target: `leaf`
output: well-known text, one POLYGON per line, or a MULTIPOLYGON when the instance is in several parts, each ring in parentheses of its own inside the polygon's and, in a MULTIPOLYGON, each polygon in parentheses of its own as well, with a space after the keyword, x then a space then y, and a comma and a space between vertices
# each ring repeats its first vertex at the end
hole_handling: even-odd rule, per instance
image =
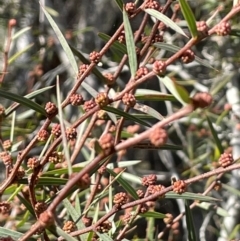
POLYGON ((33 209, 31 204, 24 198, 20 195, 18 193, 17 196, 20 201, 27 209, 31 214, 34 218, 35 217, 35 213, 33 209))
POLYGON ((218 149, 221 154, 224 152, 224 148, 222 146, 220 139, 218 137, 217 133, 214 128, 211 121, 207 115, 206 116, 209 127, 214 139, 215 143, 216 144, 218 149))
POLYGON ((234 240, 236 236, 238 236, 240 229, 240 224, 237 224, 231 232, 232 233, 228 234, 228 240, 234 240))
POLYGON ((180 102, 184 105, 190 104, 191 100, 188 93, 185 88, 179 85, 173 80, 170 77, 166 76, 164 78, 157 76, 160 81, 163 82, 163 83, 173 96, 180 102))
POLYGON ((42 88, 34 91, 24 96, 27 97, 25 98, 31 99, 44 92, 53 88, 55 86, 49 86, 42 88))
POLYGON ((133 146, 133 148, 145 149, 160 150, 160 149, 163 150, 181 150, 184 148, 181 146, 170 144, 165 144, 159 147, 154 146, 154 145, 149 142, 143 141, 145 142, 140 142, 133 146))
POLYGON ((161 219, 165 218, 166 215, 165 214, 153 211, 149 211, 147 212, 139 215, 143 217, 148 217, 152 218, 161 219))
MULTIPOLYGON (((177 46, 171 44, 163 43, 154 43, 156 44, 152 44, 156 47, 160 49, 163 49, 168 51, 174 53, 178 52, 181 48, 177 46)), ((195 61, 204 66, 208 68, 209 68, 213 69, 217 71, 215 68, 210 65, 207 61, 203 60, 195 55, 195 61)))
POLYGON ((79 219, 80 213, 78 213, 76 209, 75 209, 67 198, 66 198, 62 201, 63 203, 63 204, 67 210, 67 211, 70 215, 71 216, 73 221, 75 222, 79 219))
MULTIPOLYGON (((0 237, 3 238, 7 238, 11 237, 13 240, 17 240, 21 238, 24 234, 10 229, 8 228, 0 227, 0 237)), ((27 240, 32 241, 37 240, 33 238, 30 238, 27 240)))
MULTIPOLYGON (((85 228, 85 227, 81 219, 80 218, 81 213, 76 209, 73 206, 67 198, 66 197, 63 201, 63 203, 65 207, 75 223, 76 223, 76 225, 79 230, 85 228)), ((86 234, 82 234, 81 237, 84 240, 86 240, 88 235, 86 234)), ((78 197, 75 198, 78 199, 78 197)), ((76 206, 76 203, 75 204, 76 206)))
POLYGON ((123 9, 123 5, 124 5, 122 0, 115 0, 116 3, 122 12, 123 9))
POLYGON ((204 196, 200 194, 190 193, 191 192, 186 192, 180 195, 175 193, 176 192, 169 192, 165 194, 166 198, 173 199, 184 199, 191 200, 208 201, 219 201, 219 200, 209 196, 204 196))
MULTIPOLYGON (((119 41, 114 41, 110 48, 112 48, 119 51, 124 54, 127 54, 127 50, 125 45, 121 43, 117 42, 119 41)), ((106 42, 107 42, 112 38, 108 35, 103 33, 98 33, 98 36, 103 40, 106 42)))
POLYGON ((223 183, 221 184, 223 188, 229 191, 235 195, 239 196, 240 198, 240 191, 237 189, 229 185, 227 185, 223 183))
POLYGON ((73 238, 71 235, 65 232, 59 227, 57 225, 56 230, 59 236, 62 236, 65 240, 70 241, 78 241, 78 239, 73 238))
POLYGON ((226 217, 230 216, 228 212, 222 208, 212 204, 212 203, 203 202, 201 203, 197 203, 197 206, 205 210, 211 211, 209 210, 214 210, 219 216, 226 217))
POLYGON ((12 37, 12 39, 13 41, 19 37, 26 32, 28 31, 33 27, 26 27, 24 28, 23 28, 19 31, 15 33, 12 37))
POLYGON ((165 25, 169 27, 175 31, 188 38, 186 34, 184 32, 178 25, 165 15, 158 11, 153 9, 145 9, 144 11, 157 19, 165 24, 165 25))
POLYGON ((147 91, 149 91, 148 89, 146 92, 146 94, 140 93, 141 92, 137 90, 135 96, 136 100, 147 101, 176 101, 176 99, 173 95, 162 93, 157 91, 155 92, 159 92, 155 94, 147 93, 147 91))
POLYGON ((186 219, 187 224, 188 236, 188 240, 191 241, 197 241, 196 233, 193 220, 192 212, 190 208, 189 207, 188 201, 186 199, 185 203, 185 207, 186 219))
POLYGON ((107 169, 108 168, 112 169, 117 167, 124 168, 129 166, 133 166, 138 164, 142 162, 141 160, 129 160, 127 161, 122 161, 115 163, 110 163, 107 165, 107 169))
POLYGON ((141 185, 142 181, 141 183, 141 178, 137 176, 130 173, 124 172, 123 172, 121 176, 123 176, 121 177, 125 179, 123 180, 127 180, 129 183, 133 183, 141 185))
POLYGON ((67 56, 68 59, 76 75, 78 72, 78 67, 76 61, 72 52, 67 42, 57 25, 53 19, 50 15, 40 3, 40 5, 41 7, 50 24, 54 31, 60 43, 63 48, 64 51, 67 56))
MULTIPOLYGON (((24 97, 28 99, 31 99, 44 92, 54 87, 55 86, 49 86, 44 88, 43 88, 30 93, 30 94, 25 95, 24 97)), ((17 103, 13 103, 10 107, 6 109, 5 114, 5 116, 7 116, 12 113, 12 111, 17 107, 15 106, 19 104, 17 103)))
MULTIPOLYGON (((117 183, 118 181, 120 185, 121 183, 121 185, 125 190, 128 193, 136 200, 139 199, 139 198, 134 188, 126 181, 120 176, 119 176, 117 180, 117 183)), ((116 177, 118 175, 115 172, 110 169, 107 168, 107 170, 112 176, 116 177)))
POLYGON ((154 117, 155 118, 159 120, 163 120, 164 118, 159 112, 149 106, 143 104, 137 103, 136 103, 134 107, 134 109, 142 112, 154 117))
POLYGON ((28 107, 33 110, 40 113, 45 116, 46 116, 46 112, 44 108, 38 104, 30 100, 25 97, 12 93, 11 93, 7 91, 0 90, 0 96, 13 101, 28 107))
MULTIPOLYGON (((115 167, 120 167, 122 168, 139 164, 142 161, 140 160, 130 160, 126 161, 121 161, 114 164, 114 166, 115 167)), ((61 169, 57 169, 48 171, 42 174, 42 176, 51 176, 56 175, 61 176, 59 175, 67 174, 68 172, 67 168, 63 168, 61 169)), ((74 173, 80 172, 89 162, 81 162, 83 163, 79 163, 72 167, 74 173)), ((110 163, 106 166, 109 168, 113 168, 111 167, 113 164, 111 163, 110 163)), ((8 191, 11 192, 15 188, 17 187, 11 187, 14 188, 8 191)))
POLYGON ((191 9, 186 0, 179 0, 180 5, 182 13, 183 13, 184 18, 187 22, 189 29, 193 38, 196 38, 198 35, 197 27, 196 25, 196 21, 193 13, 191 9))
MULTIPOLYGON (((134 134, 129 133, 126 131, 122 130, 121 133, 121 138, 130 138, 134 136, 134 134)), ((115 136, 116 134, 116 132, 111 133, 115 136)))
POLYGON ((114 113, 115 114, 120 115, 120 116, 133 121, 143 125, 146 126, 150 127, 152 126, 147 123, 148 122, 142 121, 143 120, 137 118, 132 115, 125 112, 119 109, 114 108, 109 106, 107 106, 103 108, 102 109, 108 112, 114 113))
POLYGON ((212 96, 216 95, 217 93, 225 88, 228 82, 232 81, 234 75, 234 71, 233 73, 227 73, 227 74, 222 76, 216 84, 212 85, 213 86, 209 89, 211 90, 209 91, 212 96))
POLYGON ((137 70, 137 59, 135 46, 134 39, 130 23, 128 17, 128 16, 125 10, 123 10, 123 18, 125 34, 126 39, 126 43, 128 55, 129 64, 130 68, 131 76, 133 79, 135 75, 137 70))
POLYGON ((30 44, 28 45, 23 49, 20 51, 16 53, 8 59, 8 64, 10 65, 12 63, 20 56, 24 53, 28 51, 34 44, 30 44))
MULTIPOLYGON (((54 185, 65 185, 67 183, 68 179, 63 178, 49 177, 40 177, 38 182, 37 185, 37 186, 54 185)), ((17 182, 20 184, 28 184, 28 182, 27 178, 24 178, 20 180, 17 182)))
MULTIPOLYGON (((65 131, 65 125, 64 121, 63 112, 61 104, 61 93, 60 89, 59 76, 57 76, 56 85, 57 104, 59 119, 60 123, 61 133, 64 133, 65 131)), ((67 138, 65 134, 63 134, 62 137, 62 142, 64 154, 66 161, 66 162, 68 169, 68 175, 71 176, 72 172, 72 165, 70 159, 70 155, 68 145, 67 138)))
POLYGON ((42 186, 49 185, 65 185, 68 181, 68 179, 62 178, 56 178, 50 177, 52 178, 46 177, 40 177, 38 182, 37 185, 44 185, 42 186))
MULTIPOLYGON (((67 168, 60 168, 62 169, 57 169, 48 171, 42 174, 44 176, 60 175, 67 174, 68 172, 67 168)), ((72 170, 73 168, 73 172, 77 172, 81 171, 83 167, 73 167, 72 170)))
POLYGON ((8 198, 7 202, 8 202, 12 201, 15 196, 21 191, 24 185, 19 185, 19 186, 15 188, 15 189, 12 193, 10 197, 8 198))

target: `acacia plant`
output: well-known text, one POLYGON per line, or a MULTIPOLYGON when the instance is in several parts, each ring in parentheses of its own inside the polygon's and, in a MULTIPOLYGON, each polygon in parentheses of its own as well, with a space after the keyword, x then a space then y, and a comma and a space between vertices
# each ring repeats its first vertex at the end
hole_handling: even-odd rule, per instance
POLYGON ((32 30, 28 28, 13 32, 18 23, 15 19, 9 19, 3 57, 0 96, 2 97, 0 138, 2 150, 0 154, 5 174, 0 187, 0 215, 1 219, 0 240, 116 240, 230 240, 236 238, 239 228, 236 217, 240 210, 236 206, 229 225, 227 221, 229 196, 238 200, 239 192, 234 186, 227 185, 228 181, 238 180, 234 171, 240 168, 234 148, 239 146, 231 141, 239 135, 239 127, 236 123, 239 116, 238 87, 230 83, 235 73, 231 68, 227 77, 223 71, 234 58, 224 55, 226 49, 232 49, 238 43, 235 36, 239 34, 235 21, 240 9, 239 1, 225 1, 215 6, 210 0, 204 3, 200 12, 197 5, 190 5, 186 0, 166 1, 149 0, 124 3, 120 0, 114 0, 123 21, 110 36, 105 33, 97 34, 102 46, 87 53, 79 50, 72 31, 63 33, 52 15, 54 11, 47 6, 40 4, 39 9, 52 28, 54 37, 49 38, 47 44, 38 43, 37 49, 43 51, 52 60, 57 57, 51 52, 54 48, 64 50, 64 57, 55 65, 56 69, 43 67, 47 59, 39 56, 37 65, 28 73, 24 97, 7 85, 18 57, 31 50, 32 45, 26 47, 22 52, 14 53, 13 45, 24 32, 32 30), (144 170, 144 164, 151 162, 155 169, 144 170), (169 203, 175 206, 160 211, 162 205, 168 207, 169 203))

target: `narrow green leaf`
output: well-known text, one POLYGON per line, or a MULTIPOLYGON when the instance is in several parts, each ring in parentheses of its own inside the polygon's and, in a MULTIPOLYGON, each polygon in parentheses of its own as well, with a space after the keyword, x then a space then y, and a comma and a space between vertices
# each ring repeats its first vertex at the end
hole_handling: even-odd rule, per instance
POLYGON ((19 231, 19 227, 20 228, 26 224, 26 223, 30 218, 30 212, 27 210, 24 214, 23 216, 16 225, 16 226, 19 231))
MULTIPOLYGON (((156 47, 160 49, 163 49, 168 51, 174 53, 178 52, 181 48, 177 46, 171 44, 163 43, 154 43, 156 44, 152 44, 156 47)), ((204 66, 208 68, 209 68, 213 69, 217 71, 217 70, 210 65, 207 61, 203 60, 195 55, 195 61, 204 66)))
POLYGON ((12 38, 13 41, 19 37, 23 34, 31 29, 33 27, 26 27, 22 29, 14 34, 12 38))
POLYGON ((143 217, 148 217, 152 218, 161 219, 165 218, 166 215, 165 214, 153 211, 149 211, 147 212, 139 215, 143 217))
POLYGON ((190 193, 191 192, 186 192, 180 195, 175 193, 176 192, 167 192, 169 193, 165 193, 167 194, 165 195, 167 199, 184 199, 191 200, 208 201, 221 201, 217 199, 209 196, 204 196, 200 194, 190 193))
POLYGON ((139 119, 134 116, 123 111, 119 109, 114 108, 109 106, 105 106, 107 107, 102 108, 108 112, 110 112, 121 116, 125 118, 136 122, 145 126, 151 127, 151 125, 150 125, 146 122, 139 119))
POLYGON ((193 219, 192 213, 190 208, 189 207, 188 201, 186 199, 185 203, 185 207, 186 219, 187 224, 188 236, 188 240, 191 241, 197 241, 197 238, 195 229, 193 219))
POLYGON ((24 53, 28 51, 34 44, 30 44, 28 45, 23 49, 20 51, 16 53, 8 59, 8 64, 10 65, 12 63, 19 57, 24 53))
POLYGON ((128 17, 128 16, 125 10, 123 10, 123 18, 124 26, 126 41, 127 50, 128 54, 128 58, 129 62, 130 70, 132 78, 134 78, 135 75, 137 70, 137 59, 135 46, 134 39, 130 23, 128 17))
POLYGON ((159 112, 149 106, 139 103, 136 103, 134 107, 134 109, 142 112, 154 117, 155 118, 159 120, 163 120, 164 118, 159 112))
MULTIPOLYGON (((75 223, 76 223, 77 228, 80 230, 84 228, 85 228, 85 227, 81 219, 80 218, 81 213, 77 210, 79 209, 73 207, 73 206, 67 198, 63 200, 63 203, 65 207, 75 223)), ((83 234, 80 236, 82 240, 87 240, 87 238, 88 234, 83 234)), ((76 197, 77 201, 79 199, 78 196, 76 197)), ((76 206, 76 201, 75 204, 76 206)))
MULTIPOLYGON (((153 119, 153 117, 147 114, 135 114, 135 113, 131 115, 142 120, 149 119, 153 119)), ((121 118, 121 116, 118 116, 118 118, 121 118)))
POLYGON ((158 78, 166 87, 170 92, 178 101, 184 105, 190 104, 191 100, 187 91, 184 87, 179 85, 173 80, 170 77, 166 76, 163 78, 158 76, 158 78))
POLYGON ((44 177, 40 177, 38 183, 40 185, 65 185, 68 181, 68 179, 62 178, 55 178, 51 177, 51 178, 44 177))
POLYGON ((107 168, 113 169, 114 168, 117 166, 117 167, 124 168, 129 166, 133 166, 138 164, 142 162, 141 160, 130 160, 126 161, 122 161, 115 163, 109 163, 107 166, 107 168))
MULTIPOLYGON (((68 171, 67 168, 60 168, 62 169, 57 169, 48 171, 42 174, 42 176, 46 176, 59 175, 67 174, 68 171)), ((80 171, 84 168, 82 167, 73 167, 73 172, 75 173, 80 171)))
MULTIPOLYGON (((60 121, 61 133, 65 133, 65 125, 64 121, 63 112, 61 104, 61 93, 60 89, 59 76, 57 76, 56 85, 57 104, 58 109, 59 121, 60 121)), ((62 142, 64 153, 64 154, 66 161, 68 169, 68 175, 71 176, 72 172, 72 165, 70 159, 70 155, 69 151, 67 138, 65 134, 63 134, 62 137, 62 142)))
POLYGON ((80 200, 78 196, 79 195, 76 195, 75 200, 75 208, 77 212, 79 215, 79 217, 82 213, 80 200))
POLYGON ((141 178, 137 176, 130 173, 124 172, 123 172, 121 176, 130 183, 133 183, 141 185, 142 181, 141 183, 141 178))
POLYGON ((220 216, 224 217, 228 217, 229 215, 229 214, 226 210, 211 203, 203 202, 199 203, 197 203, 197 206, 205 210, 209 210, 207 211, 213 210, 220 216))
MULTIPOLYGON (((54 185, 65 185, 67 183, 68 179, 63 178, 49 177, 40 177, 38 182, 37 185, 37 186, 54 185)), ((28 182, 27 178, 24 178, 20 180, 17 182, 20 184, 28 184, 28 182)))
MULTIPOLYGON (((139 198, 135 190, 129 183, 130 182, 125 181, 120 175, 117 180, 117 183, 118 181, 120 185, 121 183, 121 185, 126 191, 128 193, 136 200, 139 199, 139 198)), ((107 169, 107 170, 112 176, 116 177, 118 175, 115 172, 110 169, 107 169)))
POLYGON ((94 232, 89 232, 88 234, 87 241, 92 241, 94 236, 94 232))
POLYGON ((20 195, 18 193, 17 196, 20 201, 26 208, 31 214, 34 218, 35 217, 35 213, 33 209, 31 204, 24 198, 20 195))
POLYGON ((142 90, 137 90, 135 96, 136 100, 147 101, 177 101, 175 97, 173 95, 162 93, 157 91, 149 90, 145 89, 147 90, 143 90, 143 93, 142 90), (154 93, 155 92, 157 93, 154 93))
POLYGON ((36 90, 24 96, 26 98, 31 99, 44 92, 53 88, 55 86, 49 86, 39 89, 36 90))
MULTIPOLYGON (((10 237, 14 240, 17 240, 21 238, 24 234, 10 229, 8 228, 0 227, 0 237, 2 238, 6 238, 10 237)), ((32 241, 37 240, 34 238, 30 238, 27 240, 32 241)))
POLYGON ((215 143, 216 144, 218 149, 221 154, 224 152, 224 148, 222 146, 220 139, 218 137, 217 133, 214 128, 210 119, 208 116, 209 115, 206 115, 207 121, 211 132, 214 139, 215 143))
POLYGON ((7 202, 8 202, 12 201, 15 196, 21 191, 24 185, 19 185, 13 192, 9 198, 8 198, 7 202))
POLYGON ((177 150, 181 150, 184 148, 181 146, 170 144, 165 144, 159 147, 157 147, 150 143, 151 142, 143 141, 145 142, 141 142, 133 146, 133 148, 145 149, 158 150, 172 150, 172 151, 177 150))
MULTIPOLYGON (((121 133, 121 138, 130 138, 134 136, 133 134, 129 133, 126 131, 122 130, 121 133)), ((116 136, 116 132, 111 133, 115 136, 116 136)), ((152 117, 151 116, 151 118, 152 118, 152 117)))
POLYGON ((122 12, 123 9, 123 5, 124 5, 122 0, 115 0, 116 3, 122 12))
POLYGON ((198 35, 197 27, 196 25, 196 21, 193 13, 191 9, 186 0, 179 0, 180 5, 184 18, 187 22, 189 29, 193 38, 196 38, 198 35))
POLYGON ((230 82, 232 80, 235 73, 234 72, 232 73, 228 73, 222 76, 223 77, 219 79, 216 84, 212 85, 213 86, 209 89, 211 90, 209 91, 212 96, 216 95, 217 93, 225 88, 228 82, 230 82))
MULTIPOLYGON (((30 93, 30 94, 25 95, 24 97, 28 99, 31 99, 44 92, 54 87, 55 86, 49 86, 44 88, 43 88, 30 93)), ((12 113, 13 109, 14 111, 16 107, 17 104, 18 106, 18 103, 16 103, 12 104, 9 108, 7 108, 5 112, 5 116, 7 116, 12 113)))
POLYGON ((155 222, 155 218, 151 217, 148 217, 147 220, 147 226, 146 230, 147 230, 146 236, 147 240, 154 240, 154 236, 156 235, 155 232, 155 225, 156 227, 155 222))
POLYGON ((222 184, 221 183, 222 187, 235 195, 239 196, 240 198, 240 191, 233 187, 229 185, 227 185, 223 183, 222 184))
POLYGON ((59 236, 62 236, 65 240, 70 241, 78 241, 78 239, 73 238, 71 235, 65 232, 59 227, 57 225, 56 230, 59 236))
MULTIPOLYGON (((51 176, 56 175, 61 176, 59 175, 67 174, 68 172, 67 168, 60 168, 62 169, 57 169, 48 171, 42 174, 42 178, 44 176, 51 176)), ((113 165, 116 167, 117 166, 122 168, 139 164, 142 161, 140 160, 130 160, 126 161, 121 161, 113 165)), ((80 172, 89 162, 85 162, 77 164, 77 166, 73 166, 73 168, 72 168, 74 173, 80 172)), ((13 186, 13 188, 11 185, 11 190, 9 186, 9 190, 8 193, 10 193, 17 187, 13 186)), ((112 163, 110 163, 106 166, 109 168, 111 168, 112 163)))
POLYGON ((84 81, 83 81, 81 85, 87 92, 95 98, 97 95, 99 93, 88 84, 84 81))
POLYGON ((46 116, 46 112, 44 108, 38 104, 30 100, 25 97, 12 93, 11 93, 7 91, 0 90, 0 96, 5 98, 11 100, 28 107, 33 110, 40 113, 45 116, 46 116))
MULTIPOLYGON (((127 54, 127 50, 125 45, 121 43, 117 42, 119 41, 114 41, 114 42, 111 46, 110 48, 112 48, 119 51, 124 54, 127 54)), ((108 42, 109 41, 111 37, 109 35, 102 33, 98 33, 98 36, 103 40, 106 42, 108 42)))
POLYGON ((66 54, 69 61, 76 75, 77 75, 78 71, 78 67, 76 61, 72 52, 66 40, 55 22, 51 16, 45 9, 40 3, 40 5, 41 7, 50 24, 54 31, 61 45, 62 46, 65 53, 66 54))
POLYGON ((15 191, 18 186, 17 184, 14 184, 10 186, 4 191, 4 195, 10 195, 15 191))
POLYGON ((54 17, 58 17, 59 15, 59 13, 55 10, 52 8, 45 5, 46 6, 44 6, 46 11, 52 16, 54 17))
POLYGON ((80 214, 75 209, 67 198, 66 198, 62 201, 64 205, 67 210, 68 214, 69 213, 75 223, 79 218, 80 214))
POLYGON ((117 119, 116 115, 110 112, 107 112, 108 115, 114 124, 117 124, 117 119))
POLYGON ((238 236, 240 229, 240 224, 237 224, 231 232, 232 233, 228 234, 228 240, 235 240, 236 236, 238 236))
POLYGON ((154 9, 145 9, 144 11, 157 19, 162 22, 167 26, 169 27, 178 33, 188 38, 188 37, 184 32, 178 25, 165 15, 158 11, 154 9))

